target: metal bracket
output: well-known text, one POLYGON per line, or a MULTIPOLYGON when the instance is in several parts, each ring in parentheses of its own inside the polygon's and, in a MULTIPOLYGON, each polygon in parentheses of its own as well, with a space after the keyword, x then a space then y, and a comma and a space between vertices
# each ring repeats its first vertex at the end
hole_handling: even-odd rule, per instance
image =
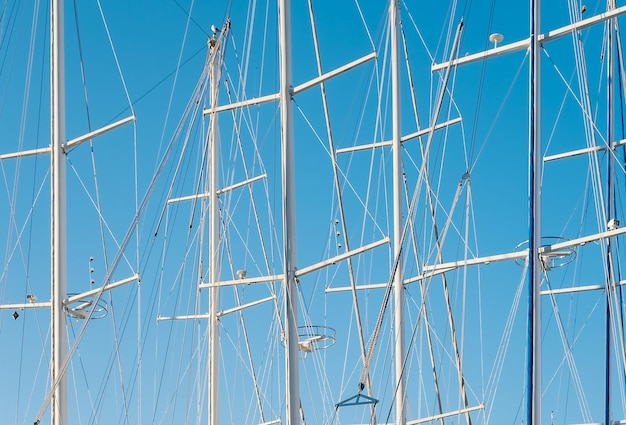
POLYGON ((360 393, 356 395, 348 398, 342 401, 338 402, 335 406, 336 408, 340 407, 358 405, 377 404, 379 400, 360 393))

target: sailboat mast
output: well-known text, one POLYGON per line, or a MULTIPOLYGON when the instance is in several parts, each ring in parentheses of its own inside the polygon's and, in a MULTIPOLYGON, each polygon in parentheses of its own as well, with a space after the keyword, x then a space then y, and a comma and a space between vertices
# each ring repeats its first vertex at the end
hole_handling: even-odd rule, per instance
MULTIPOLYGON (((210 177, 209 222, 210 245, 209 249, 210 263, 210 281, 212 285, 210 289, 209 300, 209 366, 208 370, 209 376, 208 401, 209 411, 208 415, 209 425, 217 425, 219 421, 219 413, 218 409, 219 401, 219 327, 218 319, 219 303, 219 286, 216 284, 219 280, 218 250, 219 236, 218 176, 219 172, 217 129, 217 113, 213 112, 210 118, 209 136, 210 152, 210 177)), ((210 78, 210 101, 212 110, 216 109, 219 78, 219 68, 221 64, 219 58, 221 47, 221 41, 209 42, 210 48, 215 50, 211 52, 211 58, 209 74, 210 78)))
MULTIPOLYGON (((615 173, 615 169, 612 146, 614 139, 613 117, 614 107, 614 81, 613 74, 615 65, 614 44, 614 20, 609 20, 607 26, 608 27, 607 36, 607 139, 610 150, 607 156, 607 204, 606 209, 609 229, 614 228, 615 212, 615 191, 613 181, 615 173)), ((612 239, 608 237, 606 248, 606 261, 607 279, 605 315, 605 389, 604 424, 609 425, 611 422, 610 412, 611 396, 611 301, 613 294, 614 283, 613 272, 613 246, 612 239)), ((614 1, 610 0, 607 3, 607 12, 615 8, 614 1)))
POLYGON ((539 39, 540 33, 540 0, 531 0, 530 7, 530 67, 529 90, 529 201, 529 250, 528 257, 529 283, 528 287, 529 293, 528 331, 529 338, 528 357, 527 425, 541 425, 541 300, 540 290, 542 273, 540 247, 541 249, 541 180, 542 164, 540 130, 540 51, 541 47, 539 39))
POLYGON ((279 9, 280 89, 279 100, 280 104, 282 149, 281 150, 283 203, 283 227, 284 273, 283 286, 284 290, 285 326, 284 330, 286 373, 286 425, 299 425, 299 379, 298 350, 298 334, 297 330, 298 316, 297 282, 295 277, 296 263, 295 192, 295 181, 293 127, 293 110, 291 101, 292 91, 292 64, 290 8, 290 0, 279 0, 279 9))
POLYGON ((64 39, 63 0, 51 0, 51 51, 50 55, 51 79, 51 198, 52 205, 51 222, 51 350, 51 380, 53 384, 58 381, 51 398, 51 424, 56 425, 68 425, 67 392, 67 376, 60 376, 67 353, 67 334, 63 302, 66 298, 66 283, 67 279, 66 260, 66 206, 65 181, 66 175, 65 158, 62 146, 65 140, 65 104, 64 81, 64 39))
POLYGON ((392 136, 393 174, 393 221, 394 243, 394 256, 397 260, 397 266, 394 271, 394 317, 395 339, 395 377, 396 388, 395 399, 396 425, 405 425, 405 382, 403 368, 405 356, 404 337, 404 300, 402 242, 403 227, 402 222, 402 186, 403 182, 400 107, 399 38, 398 34, 399 20, 398 14, 399 4, 398 0, 390 0, 389 11, 391 38, 391 67, 392 89, 392 121, 393 127, 392 136))

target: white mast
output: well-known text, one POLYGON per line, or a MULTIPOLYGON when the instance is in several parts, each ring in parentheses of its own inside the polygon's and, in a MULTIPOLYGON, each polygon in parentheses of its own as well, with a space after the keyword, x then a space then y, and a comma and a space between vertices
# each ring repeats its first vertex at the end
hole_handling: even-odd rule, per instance
MULTIPOLYGON (((605 316, 605 372, 604 405, 604 424, 611 424, 611 386, 612 382, 611 375, 611 351, 612 347, 611 328, 611 300, 614 294, 615 285, 613 255, 613 238, 608 238, 606 242, 606 260, 607 274, 605 316)), ((609 146, 613 146, 613 142, 615 138, 613 113, 615 108, 614 87, 615 54, 614 49, 615 20, 608 20, 607 43, 607 138, 609 146)), ((609 229, 616 227, 615 194, 615 187, 614 183, 615 173, 615 164, 613 154, 609 154, 607 158, 607 200, 606 211, 607 225, 609 229)), ((607 5, 607 13, 615 8, 615 0, 608 0, 607 5)))
POLYGON ((283 217, 284 259, 284 266, 285 328, 286 394, 286 425, 299 425, 299 376, 298 353, 298 335, 297 330, 298 318, 297 285, 295 276, 296 264, 295 190, 293 127, 293 116, 291 98, 293 89, 292 85, 290 0, 280 0, 279 4, 280 90, 279 98, 281 119, 282 161, 283 217))
MULTIPOLYGON (((209 228, 210 240, 209 254, 210 258, 210 281, 212 285, 210 289, 209 322, 209 362, 208 415, 209 425, 217 425, 219 421, 218 411, 219 397, 219 329, 218 315, 219 307, 219 288, 216 284, 219 280, 218 250, 219 238, 218 177, 218 164, 217 113, 213 112, 210 118, 209 138, 210 148, 210 218, 209 228)), ((219 77, 219 68, 222 62, 218 59, 221 52, 221 41, 215 41, 215 33, 209 43, 211 51, 210 74, 210 102, 212 110, 216 108, 219 77)))
POLYGON ((395 351, 395 384, 396 390, 395 397, 396 425, 405 425, 405 382, 403 368, 405 358, 404 335, 404 294, 402 248, 403 231, 402 218, 402 186, 403 182, 400 111, 399 41, 398 32, 399 21, 398 12, 399 5, 398 0, 390 0, 389 9, 389 14, 391 37, 391 67, 392 89, 392 122, 393 126, 392 143, 393 167, 393 230, 394 256, 397 260, 397 266, 394 271, 394 307, 395 351))
POLYGON ((51 401, 51 425, 68 425, 67 392, 67 379, 64 373, 59 379, 67 353, 67 337, 65 317, 63 302, 66 298, 66 282, 67 278, 66 261, 66 206, 65 181, 66 171, 65 157, 62 145, 65 141, 65 112, 64 69, 63 0, 51 0, 51 51, 50 55, 51 77, 51 198, 52 203, 51 222, 51 335, 51 383, 59 382, 53 390, 51 401))

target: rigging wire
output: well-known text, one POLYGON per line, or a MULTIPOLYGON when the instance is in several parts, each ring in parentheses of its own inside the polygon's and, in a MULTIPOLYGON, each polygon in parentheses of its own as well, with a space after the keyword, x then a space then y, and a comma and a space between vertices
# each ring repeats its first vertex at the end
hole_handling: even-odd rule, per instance
MULTIPOLYGON (((470 138, 470 148, 468 157, 470 163, 474 154, 474 148, 476 141, 476 137, 478 129, 478 123, 480 116, 483 92, 487 67, 487 62, 485 59, 482 64, 478 86, 478 90, 476 98, 474 121, 472 131, 470 138)), ((489 14, 487 29, 487 34, 491 33, 495 11, 495 0, 492 0, 489 14)), ((487 50, 489 40, 486 36, 484 44, 484 50, 487 50)), ((469 3, 471 6, 471 1, 469 3)), ((468 7, 470 6, 466 3, 468 7)))
POLYGON ((258 218, 257 219, 258 221, 258 218))
POLYGON ((490 424, 490 418, 495 406, 495 400, 500 387, 499 383, 504 369, 504 365, 511 338, 513 331, 513 327, 521 299, 528 271, 528 265, 525 263, 518 285, 504 328, 493 362, 494 366, 491 371, 487 382, 485 394, 485 403, 486 407, 485 422, 490 424))
MULTIPOLYGON (((174 81, 173 81, 167 106, 164 121, 165 123, 169 122, 169 116, 171 112, 174 96, 175 90, 177 86, 179 71, 180 71, 183 59, 183 54, 184 48, 188 34, 191 21, 191 15, 189 14, 186 22, 181 42, 181 46, 179 55, 175 69, 174 74, 174 81)), ((162 131, 157 152, 157 158, 161 157, 161 151, 165 138, 166 125, 163 125, 162 131)), ((190 8, 192 8, 195 3, 195 0, 192 0, 190 8)))
MULTIPOLYGON (((260 110, 257 110, 256 121, 253 117, 248 108, 239 111, 231 110, 233 126, 233 136, 236 142, 233 146, 232 158, 240 157, 245 179, 249 180, 253 174, 258 163, 259 173, 266 174, 265 166, 260 155, 260 147, 258 143, 258 135, 260 119, 260 110), (251 170, 246 159, 242 136, 242 121, 247 129, 252 142, 253 150, 253 164, 251 170)), ((248 253, 250 238, 250 221, 252 216, 257 232, 258 241, 265 269, 265 273, 272 274, 272 261, 268 253, 267 241, 263 234, 259 206, 252 185, 248 183, 247 187, 249 195, 248 232, 245 237, 240 236, 248 253)), ((256 9, 256 1, 250 6, 248 19, 252 19, 251 25, 247 26, 247 30, 244 40, 244 48, 245 54, 243 61, 247 63, 250 59, 254 22, 253 17, 256 9)), ((277 323, 280 328, 280 334, 284 333, 275 282, 269 282, 268 287, 273 298, 274 313, 278 319, 277 323)), ((253 377, 259 412, 262 418, 264 417, 260 395, 257 373, 254 369, 250 347, 246 342, 250 364, 253 370, 253 377)), ((235 42, 231 34, 231 42, 237 63, 237 68, 240 77, 238 81, 246 81, 248 67, 242 67, 247 70, 242 75, 242 68, 235 42)), ((270 251, 273 255, 274 251, 272 242, 278 239, 272 213, 268 205, 270 228, 275 230, 269 239, 270 245, 270 251)), ((233 80, 226 71, 228 81, 224 81, 229 102, 233 104, 233 95, 227 83, 233 80)), ((245 98, 245 84, 241 82, 239 87, 232 89, 241 94, 235 98, 240 99, 245 98)), ((269 202, 269 190, 267 176, 263 181, 263 189, 269 202)), ((240 318, 245 334, 247 334, 243 313, 241 311, 240 318)), ((267 37, 267 14, 265 20, 266 24, 263 37, 267 37)), ((231 208, 225 200, 224 211, 231 208)), ((244 265, 245 271, 248 258, 253 257, 245 256, 244 265)), ((239 290, 235 289, 236 298, 239 299, 239 290)), ((229 219, 228 223, 234 225, 233 220, 229 219)), ((262 274, 260 267, 256 265, 258 271, 262 274)), ((261 85, 259 85, 259 96, 261 93, 261 85)), ((265 54, 261 55, 263 62, 265 54)), ((277 241, 275 246, 279 246, 277 241)))
MULTIPOLYGON (((393 280, 396 272, 398 263, 403 253, 402 248, 395 258, 393 266, 391 270, 391 276, 386 288, 385 293, 372 338, 368 351, 367 361, 362 373, 359 383, 363 383, 363 378, 371 362, 372 356, 376 346, 378 336, 387 307, 391 292, 393 280)), ((460 35, 463 25, 462 21, 458 26, 451 54, 452 58, 456 57, 458 44, 460 35)), ((431 121, 436 121, 446 88, 442 88, 435 112, 435 118, 431 121)), ((408 216, 412 216, 416 203, 418 192, 416 189, 411 201, 408 216)), ((428 137, 428 141, 425 148, 425 152, 429 151, 433 133, 431 129, 428 137)), ((423 166, 420 170, 417 186, 418 188, 423 177, 425 168, 423 166)), ((407 224, 404 225, 401 241, 404 242, 408 228, 407 224)), ((444 78, 443 87, 446 85, 449 74, 449 68, 444 78)))
MULTIPOLYGON (((263 402, 259 387, 257 373, 255 368, 252 354, 251 345, 249 341, 248 332, 244 315, 243 308, 238 314, 242 331, 242 335, 244 339, 246 348, 247 360, 249 363, 250 373, 253 380, 253 383, 257 407, 259 414, 261 423, 265 423, 265 415, 263 409, 263 402)), ((226 237, 221 240, 225 241, 225 246, 224 250, 228 258, 229 263, 231 267, 231 273, 234 278, 235 270, 233 262, 232 253, 226 237)), ((240 292, 238 286, 234 286, 234 294, 237 308, 243 305, 240 295, 240 292)), ((275 300, 277 295, 273 292, 275 287, 271 286, 272 294, 275 300)), ((225 226, 222 218, 223 229, 225 226)), ((225 364, 221 365, 225 368, 225 364)), ((226 376, 226 371, 223 372, 226 376)))
MULTIPOLYGON (((91 410, 91 422, 93 422, 93 418, 97 418, 97 408, 94 403, 87 373, 80 351, 77 354, 77 359, 80 366, 80 370, 85 381, 85 385, 87 397, 89 402, 89 406, 91 410)), ((72 336, 75 337, 74 326, 68 326, 68 335, 71 331, 72 336)), ((75 382, 76 380, 74 366, 72 366, 72 376, 75 382)), ((79 422, 81 422, 80 419, 80 403, 77 403, 78 409, 79 422)), ((75 383, 74 388, 79 388, 75 383)), ((72 324, 71 320, 69 324, 72 324)))
MULTIPOLYGON (((120 245, 120 248, 113 259, 104 279, 104 283, 109 280, 119 264, 139 222, 141 216, 147 206, 149 200, 157 184, 158 179, 164 170, 170 155, 173 151, 174 145, 178 131, 168 145, 156 169, 144 196, 123 240, 120 245)), ((77 336, 76 340, 70 349, 66 360, 63 364, 59 372, 59 377, 63 376, 72 357, 86 330, 86 328, 93 314, 93 309, 87 317, 77 336)), ((50 400, 52 395, 58 384, 59 378, 57 378, 45 399, 41 408, 36 417, 36 421, 40 420, 50 400)), ((94 298, 94 304, 98 302, 104 290, 105 286, 103 285, 98 293, 94 298)))
MULTIPOLYGON (((233 109, 232 114, 234 131, 234 135, 236 142, 236 148, 238 152, 235 152, 231 155, 235 157, 238 155, 241 159, 241 163, 243 167, 245 180, 251 179, 253 170, 250 170, 246 159, 244 147, 242 142, 241 123, 242 120, 249 125, 249 122, 244 114, 239 115, 239 119, 233 109)), ((261 230, 261 222, 256 199, 253 189, 251 185, 247 185, 248 190, 250 197, 250 206, 256 227, 264 263, 266 273, 271 274, 271 267, 269 258, 267 251, 265 239, 261 230)), ((256 136, 252 136, 252 140, 254 148, 254 162, 259 161, 259 172, 266 175, 265 167, 261 159, 259 149, 257 143, 256 136)), ((233 99, 230 92, 227 87, 228 101, 233 104, 233 99)), ((264 189, 267 194, 267 178, 263 178, 265 183, 264 189)), ((272 284, 272 293, 275 297, 276 293, 275 286, 272 284)), ((247 246, 248 236, 244 239, 247 246)), ((251 127, 248 127, 249 132, 253 130, 251 127)), ((280 309, 277 306, 277 311, 280 309)))
MULTIPOLYGON (((17 198, 19 178, 21 171, 21 159, 18 159, 15 168, 13 189, 9 190, 9 183, 3 161, 0 161, 0 166, 10 206, 8 227, 6 235, 5 258, 5 263, 0 274, 0 298, 4 300, 5 292, 7 287, 6 280, 13 255, 18 248, 25 275, 25 282, 23 295, 26 299, 28 294, 32 294, 30 269, 31 263, 31 243, 33 236, 33 222, 31 218, 48 173, 44 177, 41 184, 37 190, 37 172, 33 172, 32 177, 31 205, 27 213, 23 226, 19 230, 16 215, 17 198), (25 231, 29 242, 25 252, 22 242, 22 236, 25 231), (12 240, 13 233, 16 238, 14 246, 12 240)), ((31 20, 29 46, 27 60, 25 82, 21 120, 19 124, 18 149, 22 149, 24 144, 27 113, 32 81, 37 81, 33 76, 36 40, 36 28, 39 18, 39 1, 35 1, 33 15, 31 20)), ((0 69, 4 71, 6 60, 10 50, 5 44, 13 37, 17 20, 18 6, 17 2, 12 5, 8 20, 11 28, 7 37, 4 33, 7 8, 3 8, 2 15, 0 19, 0 30, 3 36, 0 44, 5 52, 0 69)), ((17 373, 18 379, 16 391, 16 422, 20 411, 23 364, 23 356, 26 338, 26 317, 22 322, 20 343, 19 350, 20 354, 17 373)), ((40 140, 39 133, 41 115, 43 83, 39 87, 39 97, 35 139, 38 145, 40 140)), ((41 325, 38 317, 35 313, 35 321, 42 343, 41 325)), ((12 61, 11 69, 8 71, 9 77, 12 73, 13 66, 16 62, 12 61)), ((34 171, 38 170, 38 162, 35 158, 34 171)), ((41 75, 43 75, 44 61, 42 61, 41 75)), ((42 349, 42 356, 45 356, 46 351, 42 349)), ((2 321, 0 317, 0 329, 2 329, 2 321)), ((41 49, 42 57, 45 51, 41 49)), ((27 15, 23 14, 23 21, 27 15)), ((32 400, 32 393, 28 403, 32 400)))
MULTIPOLYGON (((596 124, 593 118, 585 107, 585 103, 576 95, 571 86, 567 81, 559 68, 547 51, 544 49, 544 53, 549 62, 553 65, 555 71, 565 85, 569 93, 581 109, 585 122, 588 121, 591 128, 590 133, 597 135, 603 145, 593 144, 588 144, 589 147, 598 146, 605 146, 610 153, 611 151, 608 142, 596 124)), ((626 174, 626 165, 618 161, 621 172, 626 174)), ((613 151, 611 154, 616 161, 617 159, 613 151)))
MULTIPOLYGON (((574 383, 574 387, 581 411, 582 414, 585 421, 591 421, 592 415, 585 394, 584 387, 574 360, 572 350, 572 345, 568 340, 554 295, 552 293, 549 298, 551 302, 556 323, 567 363, 570 370, 570 374, 574 383)), ((546 273, 544 273, 544 279, 548 290, 551 289, 550 282, 546 273)))
MULTIPOLYGON (((7 237, 5 250, 7 255, 10 250, 11 254, 6 256, 5 263, 3 267, 2 275, 0 275, 0 282, 4 281, 9 270, 10 261, 14 251, 18 248, 26 276, 26 286, 25 290, 29 291, 30 285, 30 280, 28 264, 30 264, 30 243, 25 253, 22 245, 21 238, 18 232, 18 227, 16 219, 17 199, 18 189, 22 166, 22 160, 18 158, 13 175, 13 188, 9 190, 9 180, 4 166, 4 162, 0 161, 5 188, 9 199, 9 220, 7 232, 7 237), (12 239, 14 232, 16 236, 15 247, 11 248, 13 244, 12 239)), ((27 101, 29 97, 31 89, 33 67, 35 52, 35 29, 37 25, 38 17, 38 8, 37 8, 31 21, 31 34, 27 59, 25 84, 22 107, 22 112, 19 124, 18 145, 18 150, 22 150, 25 139, 25 131, 27 124, 26 120, 29 102, 27 101)), ((3 283, 0 295, 4 298, 7 285, 3 283)), ((33 196, 35 192, 36 173, 33 173, 33 196)), ((30 215, 34 207, 34 203, 31 198, 31 209, 27 215, 30 215)), ((16 61, 12 61, 11 69, 8 71, 11 76, 15 62, 16 61)), ((29 239, 33 236, 30 231, 28 234, 29 239)), ((29 221, 24 222, 24 230, 29 221)), ((10 36, 6 38, 11 38, 13 34, 13 29, 10 36)), ((15 20, 11 19, 11 21, 15 26, 15 20)), ((29 225, 32 230, 32 223, 29 225)), ((4 69, 4 65, 0 69, 4 69)), ((41 101, 39 105, 41 109, 41 101)), ((35 140, 39 141, 39 137, 35 140)))
MULTIPOLYGON (((101 199, 98 180, 97 176, 95 154, 93 142, 90 139, 91 162, 93 174, 95 191, 95 207, 98 212, 101 238, 105 267, 108 267, 107 250, 105 235, 105 223, 101 211, 101 199)), ((78 47, 79 60, 85 105, 88 130, 92 130, 87 91, 87 84, 84 64, 78 8, 76 1, 74 0, 74 14, 78 47)), ((97 3, 103 25, 108 38, 109 43, 126 97, 129 103, 130 110, 134 114, 133 108, 124 77, 121 71, 121 69, 108 27, 104 12, 99 1, 97 3)), ((123 377, 120 353, 119 338, 117 331, 117 322, 114 309, 111 309, 112 315, 112 327, 115 343, 113 356, 117 359, 117 364, 120 377, 123 377)), ((129 407, 126 387, 123 378, 120 378, 120 383, 122 395, 123 410, 122 413, 127 424, 129 407)), ((138 205, 136 149, 137 143, 135 125, 134 130, 135 174, 135 206, 137 210, 138 205)), ((113 306, 113 295, 109 294, 110 299, 109 304, 113 306)), ((141 336, 141 329, 139 324, 138 335, 141 336)), ((137 251, 137 262, 139 258, 137 251)), ((138 248, 138 237, 137 240, 137 250, 138 248)), ((138 352, 141 350, 138 345, 138 352)), ((128 259, 127 262, 130 266, 128 259)))
MULTIPOLYGON (((325 83, 322 80, 320 87, 325 119, 328 142, 328 147, 327 151, 330 155, 333 172, 333 180, 337 201, 342 233, 347 236, 344 239, 344 252, 349 252, 350 248, 348 234, 347 224, 344 209, 344 204, 341 183, 340 185, 336 152, 332 129, 331 127, 325 83)), ((352 288, 353 306, 362 358, 365 360, 367 352, 363 332, 361 313, 356 290, 356 282, 355 278, 352 258, 348 257, 347 264, 350 283, 352 288)), ((317 35, 317 30, 312 1, 308 1, 311 30, 313 37, 317 66, 318 76, 323 75, 320 50, 317 35)), ((368 388, 368 393, 372 395, 371 381, 368 375, 365 383, 368 388)), ((374 48, 373 41, 367 25, 364 26, 373 49, 374 48)), ((358 1, 355 1, 360 16, 363 22, 363 14, 358 1)), ((372 406, 372 416, 374 411, 372 406)))
MULTIPOLYGON (((418 308, 418 319, 415 320, 415 326, 411 336, 409 344, 407 346, 407 359, 410 352, 410 348, 413 343, 420 317, 424 319, 424 331, 426 335, 430 362, 432 371, 435 390, 435 395, 438 412, 443 414, 443 406, 439 389, 439 381, 433 348, 431 331, 428 312, 426 304, 427 300, 427 295, 431 279, 426 287, 424 280, 420 280, 419 284, 420 290, 421 302, 418 308)), ((413 220, 410 220, 410 233, 412 241, 413 253, 416 265, 420 263, 420 259, 418 255, 418 243, 413 220)), ((405 198, 407 201, 410 199, 408 183, 405 176, 404 183, 405 198)), ((422 372, 417 375, 422 377, 422 372)))
MULTIPOLYGON (((462 179, 457 188, 447 220, 441 233, 438 230, 435 218, 435 207, 432 197, 432 191, 429 184, 428 171, 424 171, 426 176, 424 179, 428 196, 435 236, 435 243, 437 247, 437 262, 442 263, 442 248, 457 202, 468 179, 462 179)), ((452 339, 451 343, 453 347, 455 360, 456 370, 459 380, 459 384, 464 409, 469 407, 465 390, 465 379, 462 372, 458 346, 455 333, 455 328, 448 291, 448 286, 445 274, 442 274, 444 294, 448 314, 448 318, 452 339)), ((419 321, 415 323, 409 342, 408 347, 412 347, 419 324, 419 321)), ((397 386, 393 393, 392 404, 389 409, 386 421, 389 422, 393 408, 393 402, 395 399, 397 391, 397 386)), ((404 375, 409 357, 408 349, 403 361, 401 374, 404 375)), ((423 299, 427 299, 428 289, 425 292, 422 296, 423 299)), ((466 420, 471 424, 469 413, 466 413, 466 420)), ((412 235, 413 221, 409 220, 412 235)), ((408 202, 408 190, 405 189, 406 196, 408 202)), ((426 287, 429 289, 432 278, 426 287)), ((423 159, 426 152, 422 152, 423 159)))

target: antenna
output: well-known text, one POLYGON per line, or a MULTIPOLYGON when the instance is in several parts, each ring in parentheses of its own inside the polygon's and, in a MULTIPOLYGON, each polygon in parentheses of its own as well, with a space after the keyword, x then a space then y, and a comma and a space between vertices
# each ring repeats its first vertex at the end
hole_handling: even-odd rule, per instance
POLYGON ((502 34, 498 33, 494 33, 489 36, 489 41, 493 43, 494 43, 494 48, 496 48, 498 44, 499 43, 503 41, 504 37, 502 34))

